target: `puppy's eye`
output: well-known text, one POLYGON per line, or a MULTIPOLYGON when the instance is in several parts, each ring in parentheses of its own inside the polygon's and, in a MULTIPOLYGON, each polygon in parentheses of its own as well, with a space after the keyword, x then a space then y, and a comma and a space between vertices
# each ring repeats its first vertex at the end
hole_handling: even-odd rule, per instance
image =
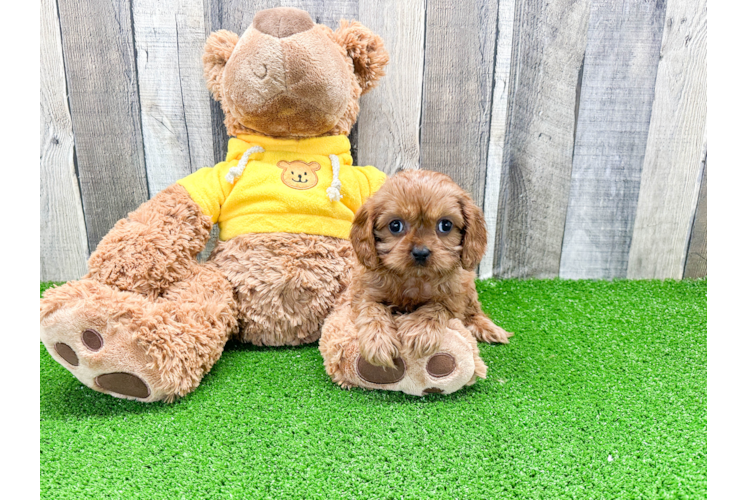
POLYGON ((295 172, 291 171, 291 174, 294 175, 294 173, 295 172))
POLYGON ((452 222, 450 220, 446 219, 441 219, 443 220, 438 221, 437 228, 438 232, 445 234, 450 232, 453 226, 452 222))
POLYGON ((389 229, 392 234, 398 234, 402 233, 405 227, 405 225, 402 220, 396 219, 389 223, 389 229))

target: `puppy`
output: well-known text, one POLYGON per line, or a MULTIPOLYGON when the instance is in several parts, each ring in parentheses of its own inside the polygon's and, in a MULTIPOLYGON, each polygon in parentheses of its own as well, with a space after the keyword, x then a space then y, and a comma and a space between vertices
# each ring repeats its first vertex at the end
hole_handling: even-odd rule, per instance
POLYGON ((418 358, 436 353, 439 348, 441 334, 452 319, 459 319, 478 341, 507 343, 511 334, 498 327, 482 312, 474 282, 474 270, 485 252, 487 236, 483 214, 464 191, 445 174, 421 170, 408 170, 391 177, 357 212, 351 229, 351 242, 359 264, 354 267, 351 285, 352 318, 359 333, 360 354, 373 365, 391 367, 404 347, 418 358))

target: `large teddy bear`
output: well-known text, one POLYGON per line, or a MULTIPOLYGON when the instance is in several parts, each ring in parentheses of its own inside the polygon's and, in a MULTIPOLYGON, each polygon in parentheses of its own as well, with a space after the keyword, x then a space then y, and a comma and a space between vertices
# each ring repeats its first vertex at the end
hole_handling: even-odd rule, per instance
POLYGON ((198 171, 162 191, 122 220, 104 237, 89 259, 89 272, 81 279, 47 291, 41 302, 41 338, 51 356, 87 386, 99 392, 141 401, 173 400, 194 390, 222 353, 225 344, 232 335, 243 342, 272 346, 305 344, 318 340, 323 322, 348 283, 352 256, 348 234, 357 209, 384 182, 386 175, 373 167, 353 167, 348 135, 359 113, 359 97, 376 86, 389 59, 381 38, 357 22, 342 22, 337 31, 314 23, 308 13, 291 7, 260 11, 242 37, 224 30, 210 34, 202 57, 207 84, 215 99, 221 102, 230 139, 226 161, 198 171), (206 264, 197 263, 196 256, 205 246, 213 223, 220 226, 220 241, 206 264))

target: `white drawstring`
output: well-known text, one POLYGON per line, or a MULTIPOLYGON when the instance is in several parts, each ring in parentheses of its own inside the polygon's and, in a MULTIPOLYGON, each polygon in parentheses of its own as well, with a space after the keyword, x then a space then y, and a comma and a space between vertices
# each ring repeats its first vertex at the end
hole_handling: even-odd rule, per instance
POLYGON ((334 202, 342 200, 342 195, 340 191, 342 185, 339 179, 340 164, 339 159, 337 155, 331 154, 329 157, 331 162, 333 173, 333 178, 330 187, 326 191, 327 194, 330 200, 334 202))
POLYGON ((234 184, 236 180, 243 172, 245 168, 248 161, 250 155, 257 153, 261 153, 265 151, 261 146, 253 146, 245 151, 245 152, 238 163, 235 167, 230 168, 225 178, 228 183, 234 184))

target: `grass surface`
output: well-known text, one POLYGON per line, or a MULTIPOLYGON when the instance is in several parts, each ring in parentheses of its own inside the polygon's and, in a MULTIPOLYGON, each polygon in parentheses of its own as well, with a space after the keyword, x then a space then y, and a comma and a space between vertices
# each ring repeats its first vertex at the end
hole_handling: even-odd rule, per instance
POLYGON ((706 498, 706 393, 707 281, 627 281, 605 282, 545 280, 515 281, 479 281, 478 288, 485 311, 514 335, 509 346, 480 344, 481 353, 489 368, 488 379, 448 396, 414 397, 380 391, 340 390, 326 375, 316 345, 297 348, 258 348, 232 344, 195 392, 174 404, 144 404, 116 399, 85 388, 41 348, 41 490, 43 498, 537 498, 706 498))

